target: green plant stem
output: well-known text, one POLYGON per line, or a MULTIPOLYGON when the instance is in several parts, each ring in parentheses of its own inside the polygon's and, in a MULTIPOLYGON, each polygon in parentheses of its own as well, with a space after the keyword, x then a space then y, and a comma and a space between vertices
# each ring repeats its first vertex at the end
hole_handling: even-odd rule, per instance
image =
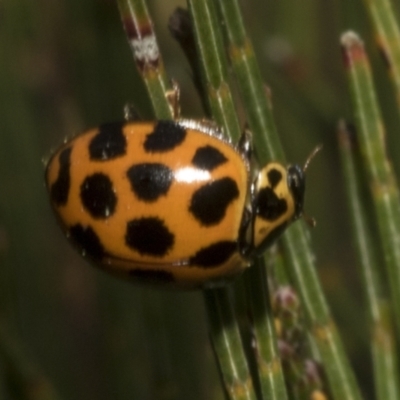
POLYGON ((397 98, 399 109, 400 107, 400 30, 398 21, 396 19, 396 15, 395 10, 390 0, 363 0, 372 21, 373 26, 376 33, 376 40, 384 58, 397 93, 397 98))
POLYGON ((213 4, 211 0, 188 0, 188 7, 191 15, 196 38, 196 43, 198 48, 198 52, 202 65, 203 77, 213 118, 224 130, 225 134, 236 141, 240 138, 241 132, 231 92, 229 87, 227 62, 225 54, 218 22, 213 4))
POLYGON ((263 164, 269 161, 274 160, 284 161, 284 153, 278 137, 272 114, 270 100, 267 95, 267 90, 260 73, 251 42, 246 33, 242 19, 240 9, 237 0, 227 0, 225 1, 213 0, 215 4, 219 9, 224 21, 224 27, 226 32, 229 56, 235 74, 237 78, 238 85, 240 92, 243 106, 245 110, 249 125, 254 137, 254 146, 258 161, 263 164))
POLYGON ((308 236, 299 223, 289 228, 282 241, 282 246, 287 263, 290 278, 298 289, 301 296, 301 303, 304 308, 306 318, 310 326, 310 335, 319 351, 323 365, 334 399, 339 400, 346 399, 350 400, 361 399, 361 395, 338 333, 335 324, 331 318, 328 307, 315 271, 313 256, 309 248, 308 236))
POLYGON ((262 259, 257 259, 252 268, 252 269, 245 274, 247 294, 247 298, 250 303, 251 314, 253 323, 252 328, 254 336, 255 357, 258 369, 261 391, 263 398, 273 400, 283 400, 287 399, 287 395, 280 357, 277 345, 277 339, 275 331, 274 320, 272 313, 265 266, 262 259), (253 272, 257 269, 257 273, 253 272))
POLYGON ((210 328, 210 333, 215 352, 216 352, 226 392, 231 400, 235 400, 256 399, 252 382, 248 369, 246 357, 244 357, 240 334, 228 290, 225 287, 204 291, 204 297, 207 310, 210 328))
POLYGON ((353 228, 353 233, 364 283, 366 300, 368 307, 372 353, 376 398, 380 400, 395 400, 400 398, 396 352, 396 348, 392 323, 390 318, 389 301, 384 295, 384 290, 381 279, 377 257, 368 225, 367 216, 365 208, 365 200, 361 188, 360 182, 362 178, 355 154, 356 146, 351 139, 351 134, 342 120, 339 126, 339 141, 343 168, 353 228))
MULTIPOLYGON (((236 77, 242 101, 253 135, 254 149, 258 159, 262 162, 273 159, 284 159, 283 152, 277 135, 269 101, 255 57, 251 43, 245 31, 238 4, 235 0, 220 1, 214 0, 214 4, 219 10, 223 20, 226 34, 229 57, 236 77)), ((282 369, 276 344, 276 339, 269 298, 264 260, 259 259, 247 273, 245 283, 247 291, 247 298, 251 306, 254 334, 254 339, 256 343, 256 364, 257 362, 262 395, 269 399, 283 399, 287 398, 282 369)))
POLYGON ((118 3, 122 21, 129 43, 131 47, 138 70, 147 88, 157 119, 172 119, 174 116, 174 111, 167 99, 166 94, 171 89, 170 84, 165 71, 164 65, 155 34, 152 21, 149 14, 145 0, 118 0, 118 3))
POLYGON ((400 197, 392 167, 387 157, 384 138, 385 134, 383 123, 373 85, 369 62, 362 41, 354 32, 347 32, 342 37, 342 43, 344 58, 344 63, 347 71, 356 118, 356 125, 364 167, 366 171, 373 200, 386 268, 390 284, 397 331, 397 338, 400 338, 400 233, 400 197))

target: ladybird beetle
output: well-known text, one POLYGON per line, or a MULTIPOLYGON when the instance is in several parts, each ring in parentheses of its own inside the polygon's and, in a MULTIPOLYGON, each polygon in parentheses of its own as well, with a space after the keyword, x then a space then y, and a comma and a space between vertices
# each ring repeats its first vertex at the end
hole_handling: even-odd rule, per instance
POLYGON ((305 185, 305 170, 296 165, 285 167, 275 161, 256 171, 250 162, 251 136, 246 132, 236 147, 229 143, 210 122, 178 119, 152 122, 135 122, 129 121, 105 124, 81 134, 66 143, 50 157, 46 171, 46 184, 54 210, 66 235, 85 257, 104 270, 130 278, 134 281, 188 289, 209 287, 222 284, 247 267, 255 256, 260 255, 273 242, 289 223, 299 218, 302 214, 305 185))

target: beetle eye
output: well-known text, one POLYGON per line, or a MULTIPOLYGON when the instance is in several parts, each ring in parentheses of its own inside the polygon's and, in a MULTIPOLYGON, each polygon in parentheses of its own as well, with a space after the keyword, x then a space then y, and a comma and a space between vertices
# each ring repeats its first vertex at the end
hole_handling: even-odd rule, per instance
POLYGON ((301 167, 297 165, 293 165, 288 167, 288 173, 287 178, 288 182, 288 186, 293 196, 295 207, 294 219, 298 218, 302 215, 304 199, 305 185, 305 175, 301 167))
POLYGON ((299 178, 297 174, 296 175, 292 175, 291 177, 290 186, 292 186, 294 188, 298 188, 299 186, 299 178))
MULTIPOLYGON (((318 145, 320 146, 315 147, 307 159, 302 169, 299 165, 292 165, 288 167, 287 172, 287 178, 288 186, 293 196, 294 201, 295 205, 294 219, 296 219, 303 215, 304 194, 305 190, 305 173, 311 161, 318 152, 322 149, 322 145, 318 145)), ((315 220, 305 215, 304 218, 310 226, 315 226, 315 220)))

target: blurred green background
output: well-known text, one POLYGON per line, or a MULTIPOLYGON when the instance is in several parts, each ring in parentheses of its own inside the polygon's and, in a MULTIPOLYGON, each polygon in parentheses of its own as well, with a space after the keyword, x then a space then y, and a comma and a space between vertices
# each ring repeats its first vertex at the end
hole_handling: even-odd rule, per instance
MULTIPOLYGON (((222 399, 222 392, 207 335, 206 318, 200 293, 161 292, 121 282, 88 266, 68 244, 57 225, 49 205, 44 185, 44 162, 52 150, 67 136, 103 122, 122 119, 125 102, 133 102, 144 118, 151 119, 152 115, 145 89, 138 76, 121 24, 116 2, 109 0, 0 0, 0 322, 15 332, 17 342, 54 385, 62 398, 70 400, 87 399, 222 399)), ((315 145, 322 143, 325 149, 313 162, 307 174, 306 212, 317 219, 317 227, 310 231, 321 279, 361 385, 367 393, 371 376, 365 315, 357 267, 349 234, 349 222, 338 156, 335 130, 338 118, 352 119, 349 94, 342 65, 339 44, 341 34, 349 28, 361 33, 372 61, 378 93, 387 128, 389 146, 396 171, 400 170, 399 124, 394 93, 376 46, 362 0, 305 0, 298 2, 242 0, 242 10, 266 84, 270 87, 277 125, 289 160, 302 164, 315 145)), ((202 117, 203 113, 191 79, 189 66, 167 30, 168 17, 178 5, 185 6, 185 1, 153 1, 149 3, 168 74, 179 82, 182 94, 182 114, 186 117, 202 117)), ((8 399, 6 384, 0 378, 0 398, 8 399)), ((5 366, 0 359, 0 374, 5 366)))

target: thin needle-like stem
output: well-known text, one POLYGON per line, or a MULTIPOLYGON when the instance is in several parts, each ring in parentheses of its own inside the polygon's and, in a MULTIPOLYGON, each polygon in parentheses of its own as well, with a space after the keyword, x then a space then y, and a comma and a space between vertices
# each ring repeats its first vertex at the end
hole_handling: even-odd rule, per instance
POLYGON ((146 86, 155 112, 158 119, 171 119, 174 115, 174 111, 168 101, 166 94, 172 88, 167 77, 156 36, 153 28, 153 24, 148 11, 145 0, 118 0, 119 7, 122 21, 138 70, 146 86))
POLYGON ((355 137, 345 123, 341 121, 338 130, 342 164, 350 209, 350 213, 358 258, 364 283, 366 300, 368 310, 370 329, 371 350, 374 374, 376 398, 380 400, 395 400, 400 398, 399 385, 399 379, 396 347, 389 300, 386 294, 381 277, 382 273, 378 259, 376 249, 373 245, 371 230, 368 222, 365 198, 365 193, 362 189, 363 174, 361 172, 357 142, 355 137))
POLYGON ((382 118, 373 84, 371 71, 367 55, 362 40, 353 32, 347 32, 342 37, 342 43, 344 63, 348 76, 356 119, 356 123, 361 153, 368 178, 383 251, 386 269, 390 286, 398 339, 400 338, 400 211, 400 196, 394 172, 386 152, 385 133, 382 118))

